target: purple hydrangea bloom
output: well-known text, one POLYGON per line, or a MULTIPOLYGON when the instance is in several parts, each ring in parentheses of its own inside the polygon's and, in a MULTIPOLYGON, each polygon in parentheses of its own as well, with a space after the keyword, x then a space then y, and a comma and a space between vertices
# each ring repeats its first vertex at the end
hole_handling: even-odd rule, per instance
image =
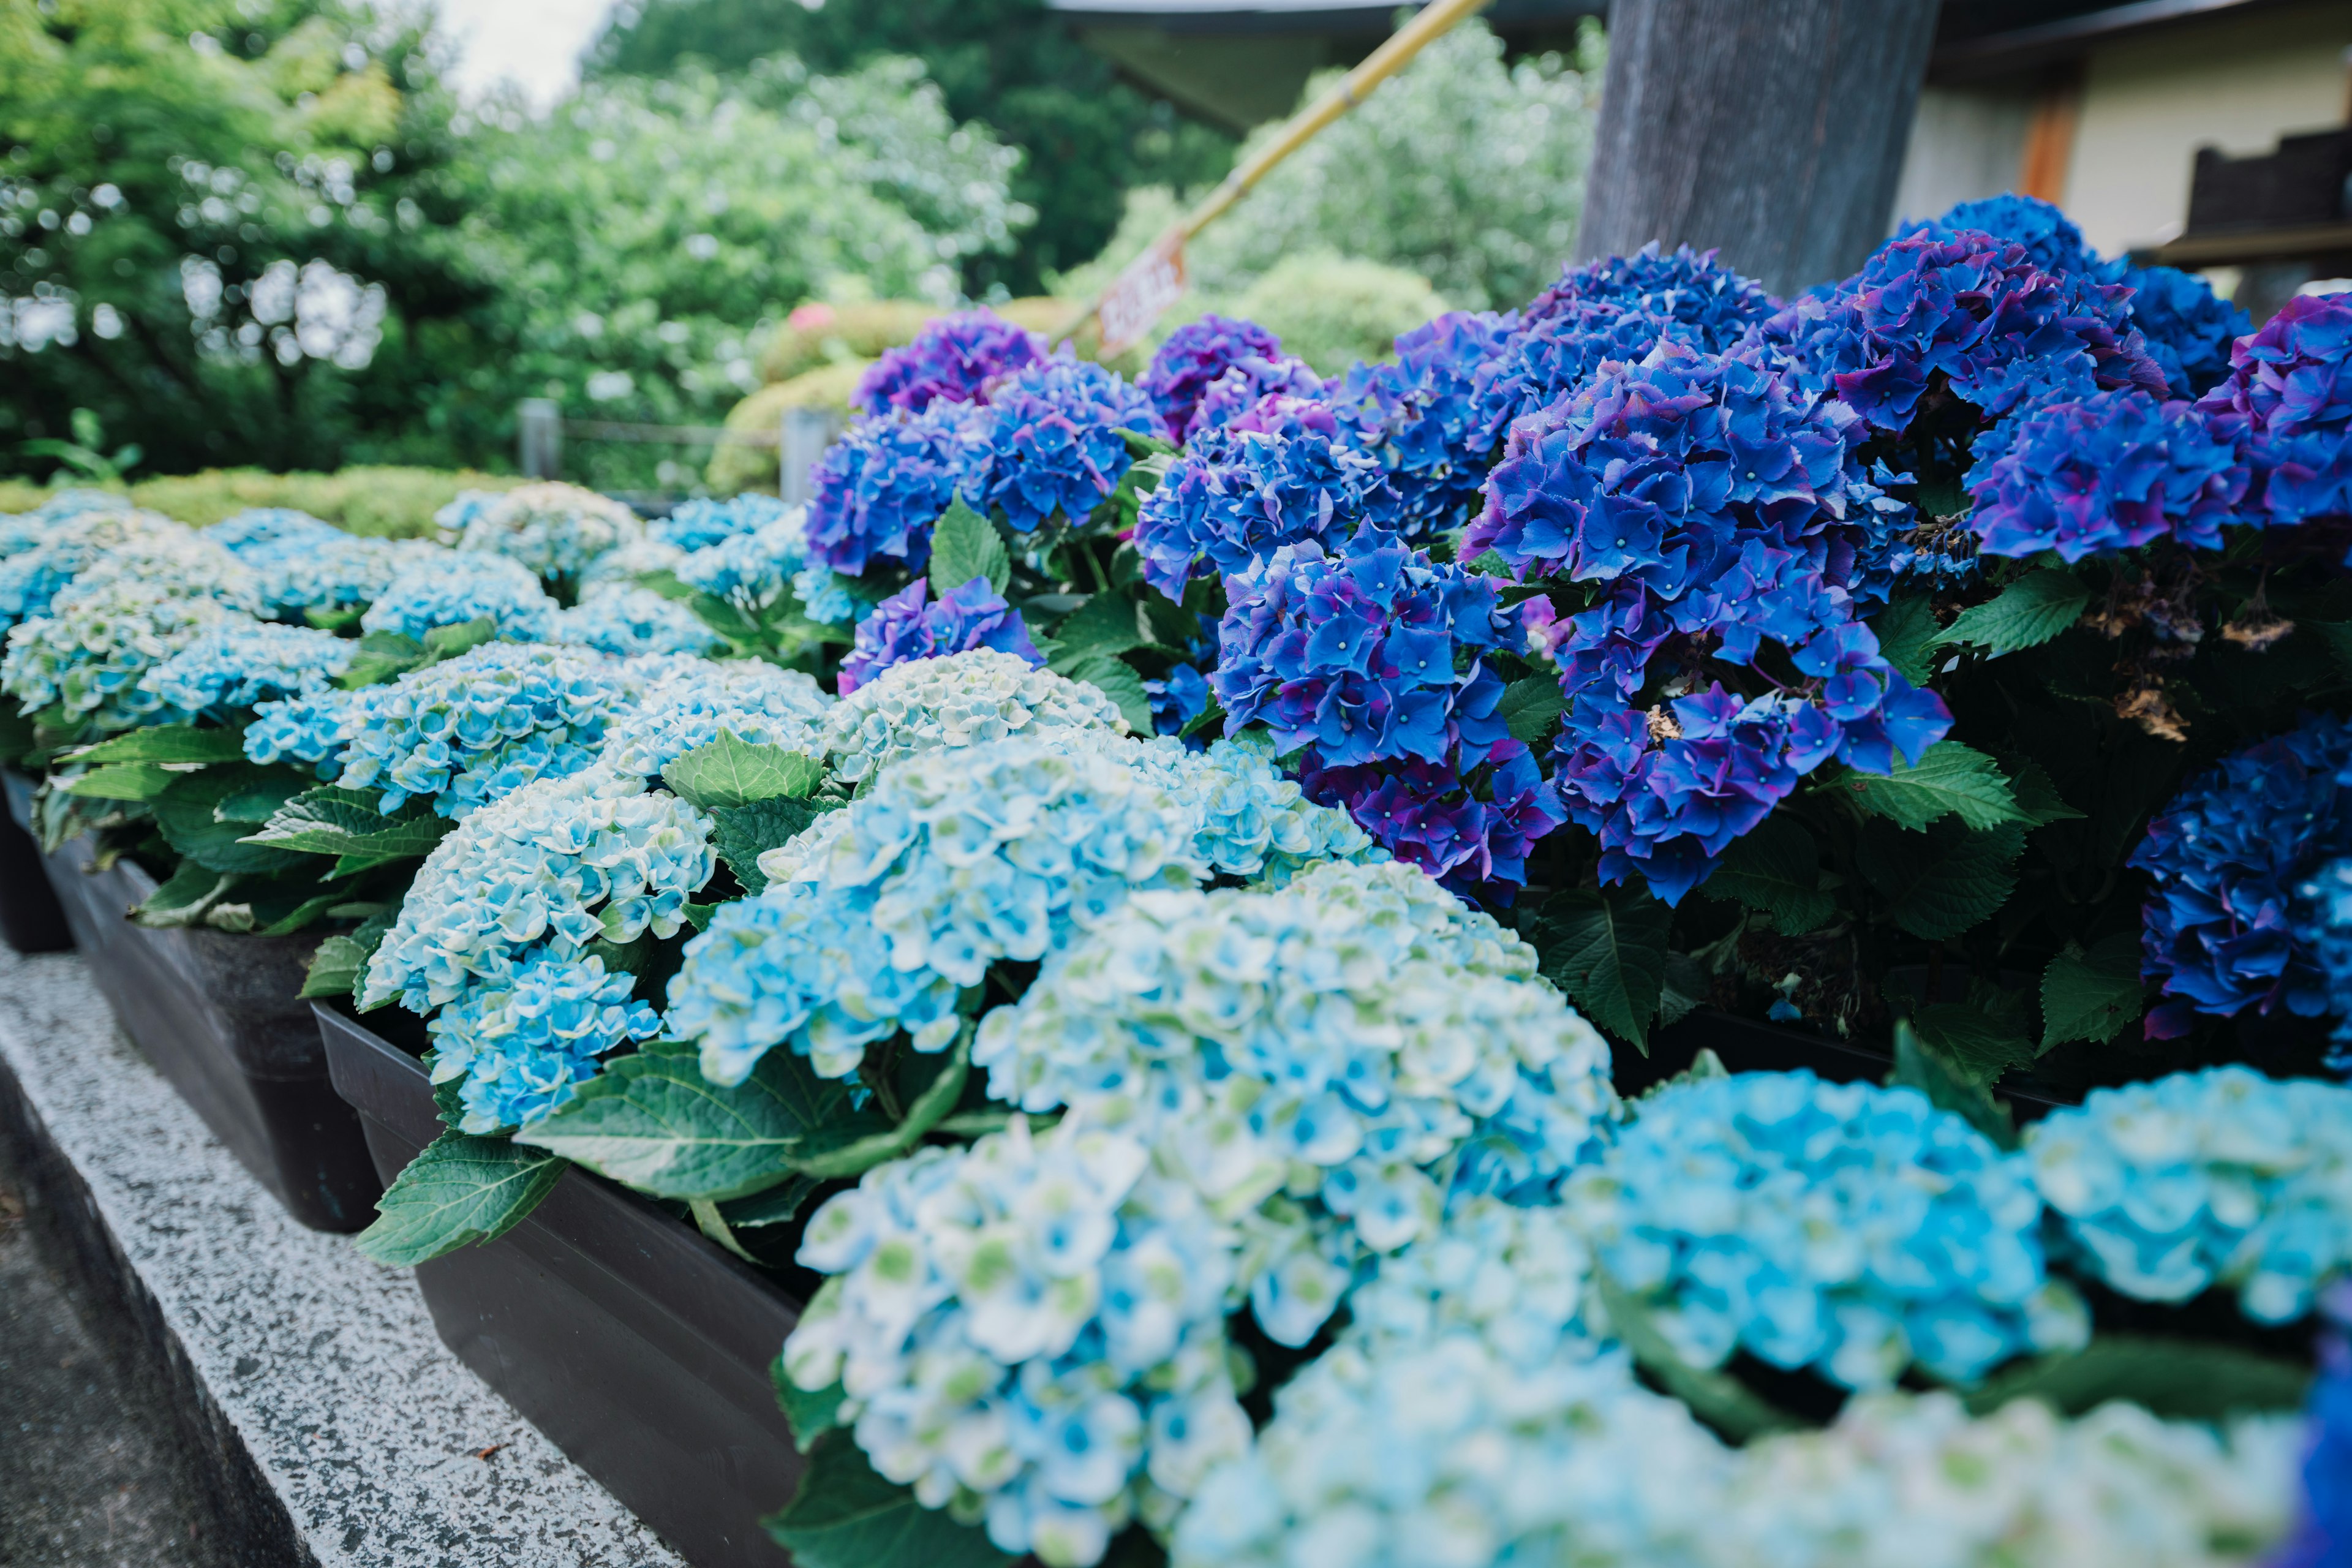
POLYGON ((1180 458, 1140 508, 1134 537, 1150 584, 1180 603, 1189 580, 1204 570, 1221 575, 1241 572, 1278 546, 1345 538, 1360 526, 1393 527, 1401 516, 1401 500, 1378 462, 1344 440, 1328 406, 1276 394, 1262 399, 1231 426, 1207 432, 1180 458))
POLYGON ((1601 301, 1570 301, 1548 315, 1532 319, 1508 337, 1477 380, 1478 426, 1467 438, 1473 449, 1490 454, 1503 444, 1515 422, 1536 415, 1580 391, 1606 366, 1640 363, 1664 339, 1704 349, 1702 338, 1671 320, 1601 301))
POLYGON ((2352 850, 2352 797, 2338 778, 2352 763, 2352 727, 2323 714, 2232 754, 2194 779, 2154 818, 2129 864, 2151 876, 2150 896, 2143 908, 2143 975, 2159 983, 2166 1000, 2149 1013, 2146 1027, 2151 1038, 2185 1033, 2193 1013, 2232 1017, 2251 1006, 2266 1015, 2282 1003, 2297 1015, 2315 1016, 2326 1008, 2326 984, 2314 958, 2307 884, 2323 864, 2352 850))
POLYGON ((971 426, 979 454, 963 487, 967 499, 981 511, 1001 507, 1013 530, 1031 532, 1059 515, 1076 524, 1112 493, 1133 461, 1121 430, 1162 437, 1167 432, 1149 396, 1098 363, 1059 359, 1033 365, 1002 380, 971 426))
POLYGON ((2352 512, 2352 295, 2294 298, 2256 333, 2240 341, 2231 353, 2231 374, 2199 404, 2218 427, 2245 441, 2254 474, 2252 502, 2276 525, 2352 512))
POLYGON ((1230 367, 1204 390, 1185 436, 1187 441, 1197 444, 1220 430, 1234 427, 1265 427, 1264 410, 1271 406, 1286 409, 1327 402, 1337 383, 1325 378, 1304 361, 1288 358, 1250 360, 1230 367))
POLYGON ((1944 241, 1969 231, 1989 235, 1995 240, 2021 247, 2035 267, 2053 274, 2077 274, 2105 281, 2115 279, 2098 276, 2111 268, 2088 245, 2078 228, 2057 206, 2037 198, 2007 193, 1994 197, 1958 204, 1937 219, 1916 222, 1900 231, 1901 237, 1920 235, 1944 241))
POLYGON ((1496 438, 1480 392, 1481 381, 1509 342, 1517 324, 1517 315, 1454 311, 1397 337, 1395 361, 1353 367, 1335 396, 1350 423, 1352 442, 1379 458, 1403 502, 1399 521, 1407 537, 1432 540, 1458 527, 1478 495, 1496 438))
POLYGON ((2027 407, 1998 426, 1979 442, 1967 486, 1976 504, 1968 521, 1985 552, 2014 558, 2053 550, 2070 563, 2092 553, 2138 546, 2168 534, 2195 548, 2214 549, 2248 487, 2248 472, 2233 444, 2221 437, 2193 405, 2184 401, 2162 402, 2136 388, 2096 392, 2082 398, 2027 407))
POLYGON ((1559 279, 1529 304, 1524 317, 1529 324, 1594 303, 1674 325, 1685 340, 1707 352, 1721 351, 1739 340, 1749 327, 1771 316, 1778 305, 1760 284, 1717 264, 1715 251, 1694 252, 1685 246, 1664 255, 1654 241, 1632 256, 1609 258, 1566 268, 1559 279))
POLYGON ((1149 396, 1169 429, 1180 442, 1189 436, 1195 410, 1205 390, 1230 369, 1251 358, 1270 363, 1281 357, 1279 338, 1255 322, 1211 314, 1176 328, 1160 348, 1136 385, 1149 396))
POLYGON ((1658 897, 1677 903, 1735 838, 1753 828, 1808 773, 1833 758, 1864 771, 1887 773, 1896 752, 1912 760, 1949 730, 1948 711, 1892 668, 1858 615, 1855 586, 1882 495, 1852 450, 1859 423, 1843 403, 1738 356, 1705 356, 1666 342, 1641 363, 1611 372, 1543 420, 1522 424, 1490 482, 1488 507, 1465 537, 1465 555, 1493 548, 1516 574, 1590 584, 1573 613, 1535 615, 1570 703, 1556 774, 1570 816, 1601 837, 1604 881, 1642 872, 1658 897), (1662 653, 1752 668, 1767 640, 1782 648, 1798 679, 1752 700, 1715 685, 1647 710, 1636 705, 1662 653))
POLYGON ((861 377, 854 396, 857 408, 877 416, 895 411, 921 414, 936 401, 968 402, 982 400, 991 380, 1046 358, 1045 341, 984 309, 941 317, 926 323, 908 345, 886 352, 861 377))
POLYGON ((1024 622, 984 578, 976 577, 937 601, 927 603, 928 579, 919 576, 904 590, 884 601, 856 626, 854 650, 843 660, 837 689, 844 698, 892 667, 914 659, 944 657, 982 647, 1016 655, 1041 668, 1045 661, 1032 641, 1024 622))
POLYGON ((1498 605, 1495 582, 1431 560, 1391 532, 1367 526, 1332 555, 1315 539, 1280 547, 1226 582, 1231 605, 1219 627, 1219 661, 1210 679, 1233 730, 1262 723, 1280 752, 1302 751, 1301 784, 1320 804, 1343 806, 1384 847, 1459 889, 1520 884, 1528 847, 1565 817, 1531 757, 1497 714, 1503 682, 1485 659, 1489 651, 1522 647, 1524 632, 1498 605))
POLYGON ((2129 291, 2085 278, 2050 273, 2035 266, 2023 247, 1962 230, 1945 239, 1923 233, 1888 241, 1831 294, 1800 300, 1750 334, 1751 352, 1828 386, 1877 429, 1904 431, 1938 376, 1952 394, 1995 418, 2025 400, 2132 384, 2161 395, 2165 378, 2129 324, 2129 291))
POLYGON ((1179 664, 1171 668, 1163 679, 1148 679, 1142 682, 1150 702, 1155 734, 1177 734, 1206 710, 1213 697, 1206 679, 1200 669, 1190 664, 1179 664))
POLYGON ((972 468, 985 457, 977 448, 977 405, 941 402, 915 416, 898 414, 859 420, 824 454, 815 469, 805 536, 810 560, 843 575, 856 576, 877 561, 889 561, 919 571, 929 557, 930 531, 972 468))

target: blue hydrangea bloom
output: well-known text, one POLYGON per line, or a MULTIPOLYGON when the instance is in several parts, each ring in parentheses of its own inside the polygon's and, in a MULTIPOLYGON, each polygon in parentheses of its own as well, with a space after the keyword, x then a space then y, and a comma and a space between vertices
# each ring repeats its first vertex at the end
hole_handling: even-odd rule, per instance
POLYGON ((57 597, 71 585, 96 590, 107 583, 173 598, 203 597, 247 612, 258 608, 252 573, 236 556, 198 532, 154 513, 126 508, 89 508, 45 524, 39 542, 0 559, 0 632, 29 618, 48 615, 57 597))
POLYGON ((1967 484, 1975 505, 1967 521, 1985 553, 2016 558, 2053 551, 2070 563, 2090 554, 2139 546, 2168 535, 2193 548, 2220 549, 2223 524, 2234 521, 2250 479, 2234 444, 2220 437, 2192 405, 2162 401, 2134 388, 2093 393, 2084 398, 2026 405, 1979 440, 1967 484))
POLYGON ((1161 679, 1146 679, 1143 684, 1151 708, 1155 733, 1170 735, 1178 734, 1206 710, 1213 697, 1204 674, 1195 665, 1188 663, 1173 666, 1161 679))
POLYGON ((204 631, 146 673, 141 685, 166 711, 224 721, 234 711, 283 698, 304 695, 327 687, 347 668, 356 644, 324 632, 232 616, 204 631))
POLYGON ((1437 1233, 1449 1191, 1495 1191, 1527 1202, 1549 1195, 1567 1170, 1596 1152, 1616 1108, 1606 1043, 1540 978, 1534 951, 1417 870, 1392 863, 1311 868, 1279 891, 1140 892, 1045 963, 1025 997, 982 1018, 972 1062, 990 1072, 990 1096, 1032 1112, 1063 1110, 1083 1123, 1128 1130, 1154 1148, 1160 1168, 1194 1186, 1217 1213, 1239 1214, 1280 1193, 1309 1205, 1316 1244, 1244 1268, 1258 1323, 1281 1344, 1306 1344, 1338 1307, 1359 1262, 1437 1233))
POLYGON ((1436 539, 1457 528, 1475 504, 1496 440, 1478 392, 1519 323, 1514 314, 1449 312, 1397 337, 1395 360, 1351 369, 1334 399, 1347 412, 1354 442, 1379 458, 1402 500, 1399 530, 1416 541, 1436 539))
POLYGON ((973 416, 971 427, 976 456, 960 488, 977 510, 1001 510, 1014 531, 1031 533, 1059 516, 1072 525, 1083 523, 1097 506, 1111 495, 1133 461, 1121 431, 1164 437, 1167 431, 1149 396, 1101 365, 1057 359, 1013 372, 992 388, 987 407, 973 416))
POLYGON ((1916 222, 1901 228, 1900 236, 1923 235, 1937 240, 1949 240, 1969 230, 1988 235, 1998 241, 2021 247, 2034 266, 2048 273, 2078 275, 2097 279, 2111 268, 2085 241, 2079 228, 2056 206, 2042 199, 2007 193, 1990 198, 1960 203, 1937 219, 1916 222))
POLYGON ((907 588, 885 600, 856 626, 853 649, 841 664, 838 689, 845 697, 891 667, 906 662, 985 648, 1019 657, 1036 666, 1046 662, 1031 639, 1024 621, 983 577, 976 577, 930 603, 928 579, 919 575, 907 588))
POLYGON ((2246 1316, 2265 1325, 2294 1321, 2311 1311, 2320 1289, 2352 1269, 2352 1088, 2313 1080, 2273 1080, 2240 1065, 2092 1091, 2080 1108, 2064 1108, 2025 1129, 2023 1152, 2076 1265, 2126 1296, 2165 1302, 2182 1302, 2216 1287, 2233 1289, 2246 1316))
POLYGON ((692 550, 671 568, 680 580, 699 591, 726 600, 749 613, 764 608, 788 589, 809 565, 805 509, 794 508, 767 515, 750 531, 732 534, 692 550))
POLYGON ((560 606, 526 566, 499 555, 471 552, 451 552, 405 563, 361 617, 362 629, 421 638, 426 631, 486 616, 495 623, 499 636, 516 641, 543 641, 555 636, 560 606))
POLYGON ((236 512, 203 531, 205 538, 241 556, 249 556, 255 550, 298 542, 318 546, 345 536, 332 525, 300 510, 286 508, 254 508, 236 512))
POLYGON ((938 402, 960 403, 983 400, 995 379, 1046 358, 1045 340, 983 309, 941 317, 926 323, 908 345, 887 351, 861 377, 854 398, 859 409, 873 416, 899 412, 919 415, 938 402))
POLYGON ((1160 345, 1136 385, 1148 396, 1172 437, 1181 442, 1191 435, 1195 410, 1207 388, 1232 369, 1251 360, 1271 363, 1282 358, 1279 338, 1255 322, 1211 313, 1177 327, 1160 345))
POLYGON ((780 499, 755 491, 747 491, 727 499, 694 498, 678 503, 667 517, 653 521, 646 526, 650 538, 683 552, 695 552, 736 537, 752 534, 789 514, 791 510, 780 499))
POLYGON ((578 1086, 599 1071, 599 1058, 625 1042, 652 1038, 661 1031, 661 1020, 650 1005, 633 999, 634 976, 625 972, 608 973, 597 955, 559 957, 547 947, 524 951, 499 982, 472 985, 426 1025, 436 1052, 432 1072, 436 1082, 462 1078, 460 1131, 479 1135, 508 1128, 527 1128, 569 1100, 578 1086))
POLYGON ((404 570, 429 563, 446 563, 452 552, 427 542, 356 538, 337 531, 323 539, 299 537, 268 540, 245 548, 239 554, 253 573, 257 595, 265 608, 275 615, 299 617, 304 611, 335 612, 369 605, 383 594, 404 570))
POLYGON ((1612 257, 1566 268, 1559 279, 1529 303, 1524 317, 1531 323, 1580 305, 1600 304, 1671 324, 1694 346, 1708 353, 1728 348, 1751 326, 1772 314, 1776 304, 1761 285, 1718 264, 1716 251, 1694 252, 1685 245, 1664 254, 1654 241, 1631 256, 1612 257))
POLYGON ((2258 332, 2239 342, 2231 353, 2231 372, 2200 401, 2221 430, 2245 442, 2256 479, 2249 500, 2276 526, 2352 513, 2352 295, 2337 294, 2291 299, 2258 332))
POLYGON ((576 773, 593 761, 611 721, 637 694, 637 685, 617 662, 586 650, 490 642, 458 657, 355 692, 345 720, 348 744, 338 782, 342 787, 380 791, 380 810, 390 815, 412 798, 428 800, 436 814, 456 820, 536 778, 576 773))
POLYGON ((1281 430, 1307 405, 1326 405, 1337 384, 1303 361, 1282 356, 1275 359, 1252 358, 1228 369, 1203 391, 1191 422, 1187 444, 1197 447, 1211 440, 1218 432, 1242 429, 1281 430))
POLYGON ((2170 396, 2188 398, 2200 396, 2229 374, 2231 349, 2236 340, 2252 331, 2252 319, 2234 303, 2220 298, 2204 278, 2169 267, 2125 268, 2119 280, 2133 289, 2131 321, 2142 335, 2147 353, 2165 374, 2170 396))
POLYGON ((1379 462, 1341 439, 1331 410, 1279 397, 1265 411, 1281 421, 1273 428, 1232 427, 1193 443, 1141 505, 1134 537, 1148 583, 1171 599, 1181 600, 1192 576, 1237 574, 1279 546, 1348 538, 1360 526, 1394 527, 1402 516, 1402 503, 1379 462))
POLYGON ((1249 879, 1260 886, 1282 886, 1306 868, 1327 861, 1381 858, 1370 837, 1343 812, 1308 801, 1300 786, 1275 766, 1273 743, 1260 731, 1225 738, 1195 751, 1163 736, 1142 742, 1119 741, 1108 729, 1065 725, 1039 731, 1048 742, 1063 748, 1101 749, 1159 781, 1193 817, 1193 848, 1208 868, 1224 877, 1249 879))
POLYGON ((95 512, 125 512, 134 510, 128 497, 116 492, 73 486, 52 493, 41 504, 23 513, 0 514, 0 560, 44 543, 56 531, 55 525, 95 512))
POLYGON ((644 587, 609 587, 587 596, 578 606, 560 613, 556 640, 619 656, 658 653, 704 654, 717 651, 721 642, 709 626, 687 605, 644 587))
POLYGON ((151 583, 131 580, 96 580, 89 574, 60 590, 43 614, 11 627, 0 662, 0 693, 13 699, 26 715, 57 707, 71 721, 89 721, 109 730, 184 720, 192 715, 170 706, 146 681, 151 672, 209 631, 249 617, 204 594, 175 594, 151 583))
POLYGON ((2286 733, 2253 743, 2193 779, 2150 822, 2146 838, 2127 863, 2151 877, 2150 895, 2143 909, 2143 973, 2168 999, 2149 1013, 2147 1028, 2154 1038, 2184 1033, 2192 1012, 2232 1017, 2251 1006, 2266 1015, 2279 1005, 2307 1016, 2323 1011, 2327 994, 2312 951, 2312 908, 2303 890, 2321 866, 2352 851, 2352 797, 2339 777, 2352 763, 2352 727, 2332 716, 2319 714, 2286 733))
POLYGON ((917 416, 897 414, 859 420, 823 455, 814 470, 806 528, 808 559, 845 576, 858 576, 874 562, 887 562, 918 572, 929 558, 930 530, 970 472, 987 461, 976 430, 983 411, 971 404, 941 401, 917 416))
POLYGON ((601 760, 624 774, 650 780, 687 752, 717 740, 722 731, 755 744, 772 745, 814 756, 822 755, 830 701, 809 675, 755 661, 713 662, 695 659, 647 684, 642 695, 610 720, 601 760))
POLYGON ((2314 1383, 2308 1406, 2309 1438, 2303 1464, 2303 1509, 2294 1537, 2272 1561, 2272 1568, 2340 1568, 2352 1548, 2352 1287, 2339 1285, 2329 1292, 2330 1331, 2321 1338, 2319 1374, 2314 1383))
POLYGON ((1239 1405, 1224 1320, 1237 1303, 1234 1264, 1244 1240, 1181 1184, 1155 1171, 1142 1143, 1069 1121, 1038 1135, 1019 1121, 965 1149, 930 1148, 868 1173, 856 1189, 832 1198, 812 1217, 798 1261, 828 1276, 786 1342, 781 1370, 798 1388, 846 1390, 839 1415, 880 1476, 912 1489, 919 1503, 980 1518, 998 1549, 1061 1568, 1100 1562, 1115 1534, 1136 1518, 1164 1531, 1212 1465, 1238 1457, 1250 1444, 1250 1421, 1239 1405))
POLYGON ((888 768, 920 752, 984 744, 1018 735, 1073 727, 1123 734, 1128 727, 1117 706, 1100 689, 1032 665, 1018 656, 984 648, 945 657, 910 661, 891 667, 835 704, 826 714, 824 750, 835 778, 851 787, 869 783, 888 768))
POLYGON ((249 761, 267 765, 280 763, 311 764, 322 779, 334 779, 341 771, 343 754, 350 742, 349 723, 356 693, 329 687, 278 700, 259 703, 242 740, 245 752, 249 761))
POLYGON ((1885 1387, 1914 1363, 1942 1380, 1969 1384, 2019 1354, 2077 1349, 2088 1339, 2088 1314, 2072 1290, 2050 1279, 2041 1239, 2042 1204, 2023 1163, 1912 1089, 1825 1083, 1810 1073, 1752 1073, 1677 1083, 1640 1102, 1637 1119, 1600 1164, 1570 1176, 1562 1214, 1584 1233, 1601 1267, 1650 1310, 1655 1325, 1694 1365, 1717 1366, 1741 1349, 1780 1369, 1811 1368, 1849 1388, 1885 1387))
POLYGON ((556 480, 523 484, 500 495, 467 518, 457 546, 462 552, 485 552, 515 561, 545 582, 576 582, 599 556, 645 538, 644 523, 627 505, 592 490, 556 480))
POLYGON ((443 541, 453 541, 461 537, 475 520, 500 500, 503 491, 467 489, 458 491, 453 499, 434 513, 434 523, 443 541))

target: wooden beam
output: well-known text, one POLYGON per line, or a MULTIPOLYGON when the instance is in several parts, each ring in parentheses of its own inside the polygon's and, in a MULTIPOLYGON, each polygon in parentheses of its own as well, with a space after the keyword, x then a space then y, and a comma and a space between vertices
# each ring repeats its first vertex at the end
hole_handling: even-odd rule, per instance
POLYGON ((1723 261, 1784 296, 1852 271, 1884 237, 1938 10, 1937 0, 1616 0, 1611 14, 1608 66, 1591 184, 1576 247, 1580 259, 1632 251, 1650 240, 1721 249, 1723 261))

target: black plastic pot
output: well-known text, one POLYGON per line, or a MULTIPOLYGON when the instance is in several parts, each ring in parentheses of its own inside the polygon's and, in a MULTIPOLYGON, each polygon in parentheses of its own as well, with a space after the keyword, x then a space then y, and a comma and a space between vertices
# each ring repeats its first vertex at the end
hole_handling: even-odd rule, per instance
MULTIPOLYGON (((1809 1070, 1832 1081, 1885 1081, 1894 1066, 1887 1051, 1833 1040, 1801 1029, 1759 1022, 1710 1009, 1701 1009, 1652 1036, 1647 1057, 1627 1046, 1613 1043, 1612 1076, 1620 1093, 1631 1097, 1689 1068, 1702 1048, 1712 1050, 1731 1072, 1809 1070)), ((2009 1101, 2020 1121, 2034 1120, 2069 1102, 2032 1089, 1999 1084, 1993 1093, 2009 1101)))
POLYGON ((0 777, 7 797, 7 815, 0 823, 0 941, 20 954, 66 951, 73 946, 72 934, 45 872, 37 844, 29 831, 33 781, 9 771, 0 777))
POLYGON ((309 1005, 298 996, 317 937, 257 937, 205 930, 154 930, 131 923, 127 913, 154 890, 154 880, 128 858, 99 869, 89 840, 82 837, 44 858, 47 877, 78 946, 124 1031, 224 1143, 298 1222, 316 1230, 352 1233, 368 1225, 382 1187, 355 1114, 334 1091, 309 1005))
MULTIPOLYGON (((415 1272, 442 1340, 498 1393, 698 1568, 776 1568, 792 1561, 757 1522, 792 1499, 803 1467, 771 1384, 770 1367, 799 1317, 800 1302, 667 1213, 599 1177, 571 1170, 528 1218, 500 1239, 421 1264, 415 1272)), ((415 1058, 343 1013, 315 1009, 336 1089, 359 1111, 379 1170, 387 1183, 440 1131, 426 1071, 415 1058)))

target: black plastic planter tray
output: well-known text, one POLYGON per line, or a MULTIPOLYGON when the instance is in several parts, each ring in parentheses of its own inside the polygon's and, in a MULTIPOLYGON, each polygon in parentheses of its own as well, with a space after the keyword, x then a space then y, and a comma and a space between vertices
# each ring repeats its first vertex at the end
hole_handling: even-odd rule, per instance
MULTIPOLYGON (((1703 1008, 1653 1036, 1646 1058, 1625 1045, 1613 1047, 1613 1076, 1620 1092, 1630 1097, 1689 1068, 1701 1048, 1712 1049, 1728 1070, 1735 1072, 1811 1070, 1826 1080, 1884 1082, 1894 1065, 1888 1052, 1836 1041, 1799 1029, 1763 1023, 1703 1008)), ((2019 1120, 2032 1121, 2071 1102, 2031 1089, 2001 1084, 1992 1092, 2010 1101, 2019 1120)))
MULTIPOLYGON (((792 1561, 757 1522, 791 1500, 803 1467, 772 1386, 770 1368, 799 1316, 800 1302, 666 1212, 599 1177, 568 1171, 531 1215, 495 1243, 464 1248, 419 1266, 415 1274, 441 1339, 516 1409, 698 1568, 776 1568, 792 1561)), ((320 1005, 315 1011, 337 1090, 359 1111, 379 1170, 387 1182, 441 1131, 425 1068, 415 1058, 346 1015, 320 1005)))
POLYGON ((73 947, 73 938, 53 889, 49 886, 36 840, 29 830, 34 782, 11 771, 0 775, 8 800, 5 819, 0 819, 0 941, 20 954, 63 951, 73 947))
POLYGON ((153 879, 127 858, 98 870, 89 839, 80 837, 46 858, 47 874, 77 943, 123 1029, 221 1141, 297 1221, 314 1229, 352 1233, 370 1223, 382 1187, 355 1114, 334 1092, 310 1005, 298 997, 316 937, 264 937, 201 930, 157 930, 134 925, 126 914, 154 890, 153 879))

